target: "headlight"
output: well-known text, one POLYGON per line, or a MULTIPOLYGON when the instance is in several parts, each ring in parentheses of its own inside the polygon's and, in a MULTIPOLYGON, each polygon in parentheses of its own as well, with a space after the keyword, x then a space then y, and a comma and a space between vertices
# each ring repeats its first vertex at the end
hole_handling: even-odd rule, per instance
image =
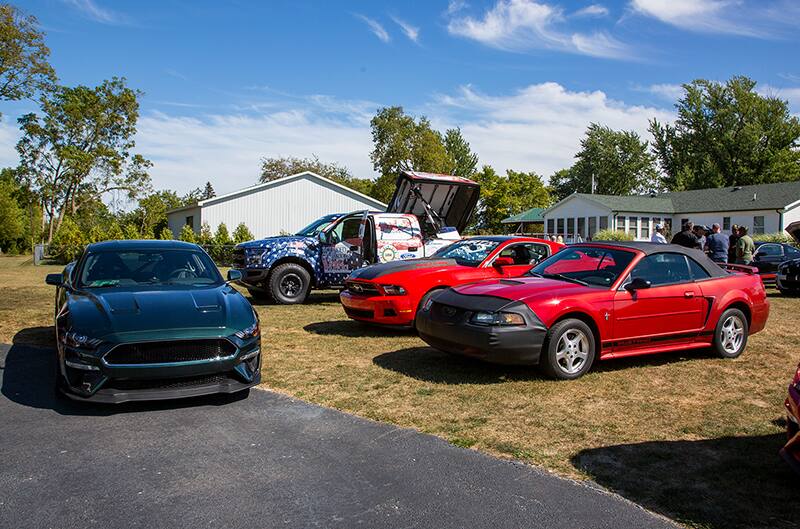
POLYGON ((471 322, 480 325, 495 325, 504 326, 525 325, 524 319, 520 314, 504 312, 477 312, 471 317, 471 322))
POLYGON ((259 266, 263 264, 263 256, 267 253, 269 249, 264 249, 260 248, 258 249, 250 250, 246 251, 245 260, 245 265, 249 267, 254 266, 259 266))
POLYGON ((61 342, 65 345, 69 347, 85 349, 95 349, 102 341, 98 339, 94 339, 82 334, 70 331, 61 335, 61 342))
POLYGON ((386 296, 393 296, 406 295, 406 290, 402 286, 392 285, 381 285, 381 288, 386 296))
POLYGON ((260 330, 258 320, 255 323, 247 328, 237 332, 235 334, 238 338, 243 339, 250 339, 256 337, 260 335, 260 330))

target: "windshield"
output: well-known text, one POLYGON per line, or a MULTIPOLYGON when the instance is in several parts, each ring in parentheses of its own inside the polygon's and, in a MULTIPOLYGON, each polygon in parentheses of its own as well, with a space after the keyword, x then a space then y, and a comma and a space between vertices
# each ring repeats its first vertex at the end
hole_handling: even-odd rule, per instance
POLYGON ((623 250, 575 246, 565 248, 531 269, 528 275, 560 279, 593 286, 610 287, 626 269, 632 260, 635 253, 623 250))
POLYGON ((85 259, 79 275, 79 286, 86 288, 102 288, 122 286, 153 285, 210 285, 221 284, 223 280, 216 267, 207 254, 197 250, 181 249, 168 250, 152 249, 125 251, 113 251, 90 253, 85 259))
POLYGON ((321 231, 331 223, 339 218, 342 215, 335 214, 328 215, 316 220, 296 233, 297 236, 313 237, 317 236, 321 231))
POLYGON ((433 254, 432 258, 453 259, 460 265, 474 267, 479 266, 486 258, 499 244, 500 242, 486 239, 468 239, 459 241, 440 249, 433 254))

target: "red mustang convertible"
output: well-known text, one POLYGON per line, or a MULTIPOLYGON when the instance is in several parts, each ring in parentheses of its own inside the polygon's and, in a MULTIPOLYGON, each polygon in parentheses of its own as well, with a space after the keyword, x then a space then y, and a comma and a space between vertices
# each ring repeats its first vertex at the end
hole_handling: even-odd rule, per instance
POLYGON ((722 269, 699 251, 672 245, 630 242, 570 245, 532 268, 526 276, 514 279, 499 279, 452 288, 425 301, 417 315, 416 325, 421 338, 435 348, 498 363, 539 364, 546 374, 556 379, 575 379, 587 372, 595 360, 660 352, 712 347, 720 357, 735 358, 744 350, 749 335, 763 329, 769 313, 769 305, 762 281, 754 268, 743 267, 730 271, 722 269))
POLYGON ((487 279, 520 276, 537 263, 563 248, 563 244, 535 238, 514 236, 489 236, 464 239, 440 249, 429 258, 394 261, 362 268, 353 272, 346 282, 346 288, 339 297, 347 315, 354 320, 384 325, 403 326, 412 325, 418 308, 437 291, 449 287, 487 279))

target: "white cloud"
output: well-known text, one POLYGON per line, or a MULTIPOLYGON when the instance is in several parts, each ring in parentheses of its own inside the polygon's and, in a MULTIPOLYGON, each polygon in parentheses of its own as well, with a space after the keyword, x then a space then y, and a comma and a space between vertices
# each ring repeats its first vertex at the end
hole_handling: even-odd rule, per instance
POLYGON ((600 31, 589 34, 560 30, 556 27, 566 21, 561 9, 547 4, 529 0, 499 0, 493 7, 484 13, 483 18, 478 19, 468 16, 451 18, 448 24, 448 30, 451 34, 474 40, 489 46, 504 50, 521 52, 536 49, 548 49, 608 58, 632 58, 634 54, 630 48, 607 33, 600 31))
POLYGON ((764 38, 775 38, 786 32, 794 30, 800 19, 800 6, 791 0, 759 0, 752 2, 741 0, 631 0, 630 7, 634 12, 657 19, 664 23, 686 30, 707 33, 722 33, 764 38))
POLYGON ((649 86, 645 90, 658 96, 668 101, 677 102, 678 99, 683 96, 684 92, 682 85, 678 84, 673 84, 665 83, 663 84, 654 84, 649 86))
POLYGON ((451 15, 463 10, 469 6, 465 0, 450 0, 446 12, 447 15, 451 15))
POLYGON ((591 4, 573 13, 573 16, 584 17, 603 17, 609 15, 609 10, 604 6, 600 4, 591 4))
POLYGON ((397 17, 392 17, 393 21, 398 25, 406 36, 408 38, 415 43, 419 42, 418 41, 419 35, 419 27, 416 27, 401 19, 397 17))
POLYGON ((112 25, 128 23, 127 17, 106 8, 101 7, 92 0, 62 0, 67 4, 78 10, 83 16, 100 23, 112 25))
POLYGON ((355 15, 365 22, 369 28, 371 32, 379 38, 382 42, 388 43, 391 39, 389 34, 383 26, 377 21, 373 19, 360 14, 355 15))
POLYGON ((800 87, 777 87, 766 84, 757 85, 756 91, 763 96, 770 97, 776 97, 787 101, 791 110, 796 113, 800 113, 800 87))

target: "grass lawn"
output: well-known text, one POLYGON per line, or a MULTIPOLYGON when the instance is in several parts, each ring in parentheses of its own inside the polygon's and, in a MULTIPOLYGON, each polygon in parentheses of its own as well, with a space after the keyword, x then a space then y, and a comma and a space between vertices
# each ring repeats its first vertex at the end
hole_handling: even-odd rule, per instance
MULTIPOLYGON (((346 319, 334 291, 313 294, 308 305, 287 307, 255 305, 262 319, 264 357, 264 386, 304 399, 373 419, 438 435, 457 445, 539 465, 574 479, 591 479, 652 510, 695 527, 796 527, 800 520, 800 480, 787 469, 776 453, 785 440, 782 405, 787 385, 800 358, 800 299, 771 295, 772 313, 766 331, 753 336, 743 357, 733 361, 717 359, 706 351, 603 362, 581 380, 559 383, 543 379, 535 369, 493 366, 446 355, 431 349, 410 332, 396 332, 365 327, 346 319)), ((29 258, 0 258, 0 342, 47 344, 52 340, 53 289, 44 285, 44 276, 60 267, 31 267, 29 258)))

